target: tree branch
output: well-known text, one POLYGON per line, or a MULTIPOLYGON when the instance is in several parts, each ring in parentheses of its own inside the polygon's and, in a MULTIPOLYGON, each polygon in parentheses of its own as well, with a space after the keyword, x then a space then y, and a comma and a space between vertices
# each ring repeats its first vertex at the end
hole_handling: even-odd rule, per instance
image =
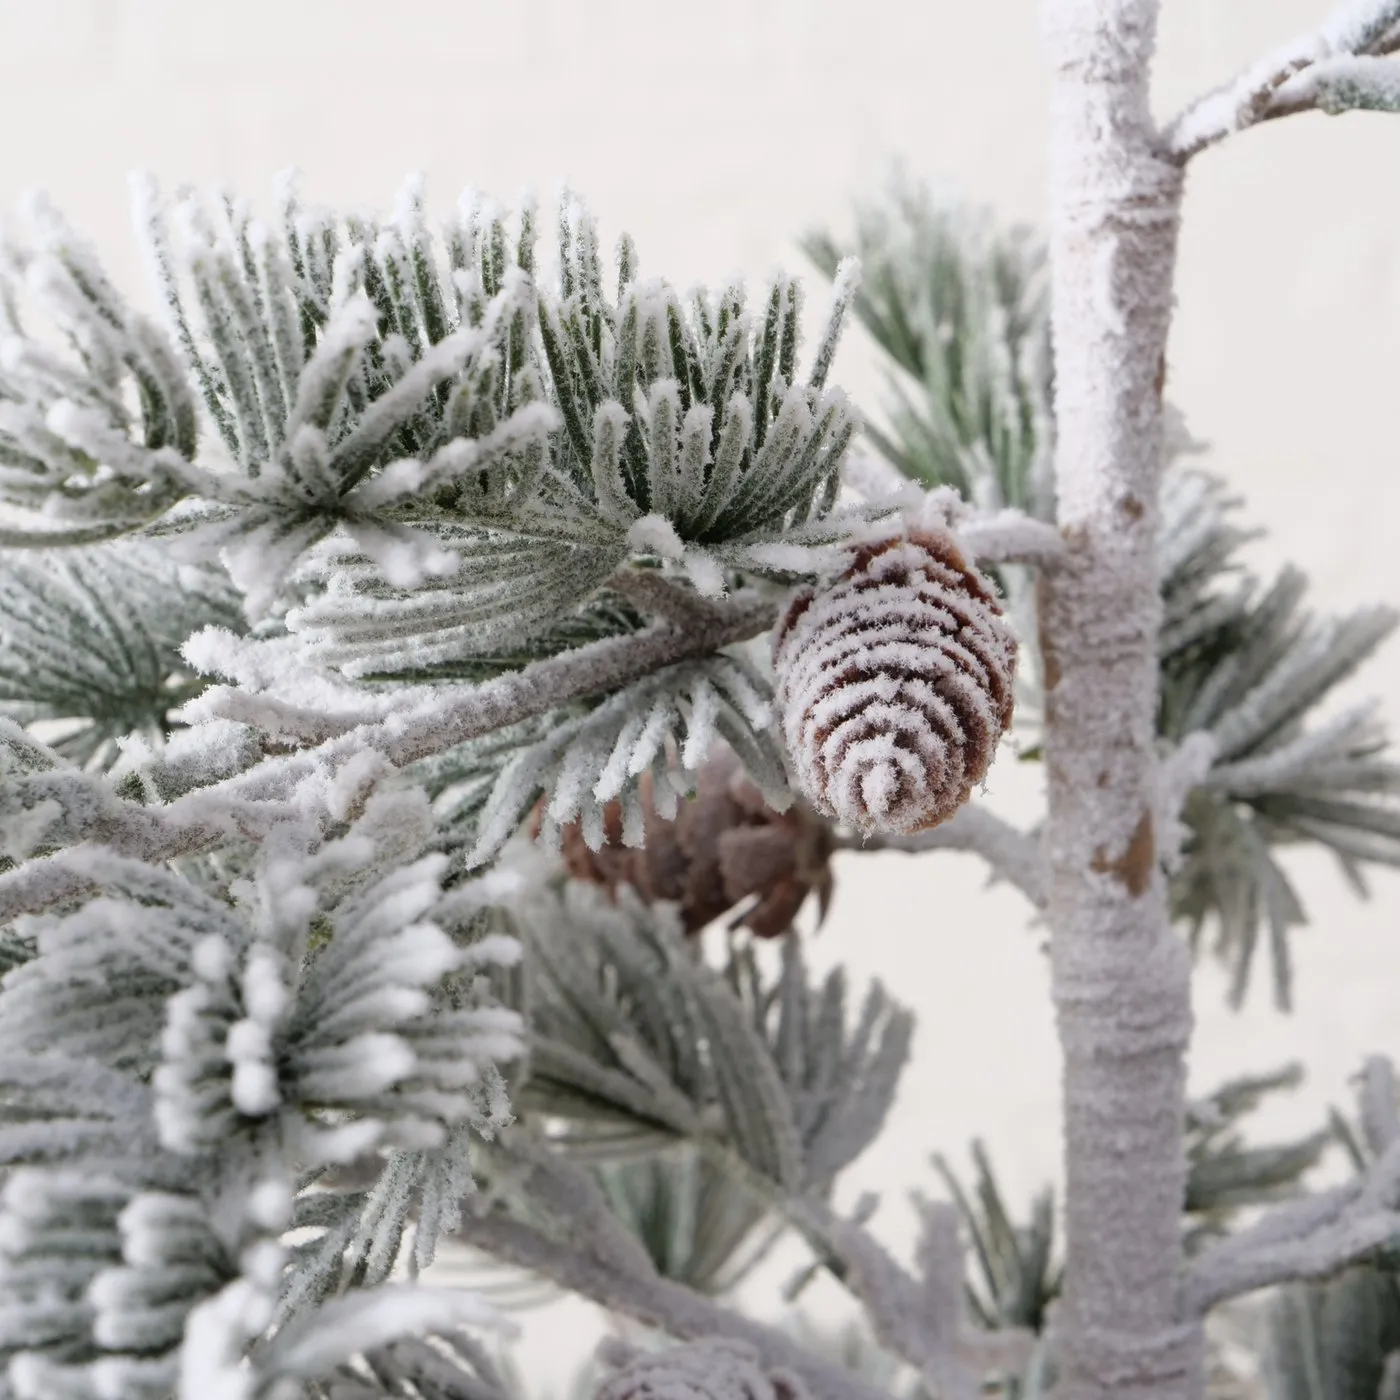
POLYGON ((1190 794, 1207 778, 1219 748, 1215 736, 1205 731, 1196 731, 1187 735, 1160 764, 1157 776, 1157 807, 1154 819, 1157 831, 1159 858, 1169 873, 1180 867, 1184 845, 1191 831, 1182 820, 1182 814, 1190 794))
MULTIPOLYGON (((399 767, 591 695, 613 692, 644 676, 759 635, 773 623, 777 601, 752 591, 712 605, 713 616, 685 630, 666 624, 570 650, 491 681, 422 699, 421 692, 403 707, 303 751, 264 759, 257 766, 186 795, 164 808, 131 807, 133 823, 113 822, 104 835, 119 852, 158 862, 214 848, 242 829, 256 830, 294 815, 321 821, 336 817, 379 772, 364 764, 367 752, 399 767)), ((0 923, 91 891, 80 848, 30 862, 0 877, 0 923)))
POLYGON ((909 480, 884 458, 855 450, 848 455, 842 470, 842 481, 869 502, 916 517, 928 512, 940 520, 951 509, 951 528, 973 556, 982 563, 1019 563, 1049 567, 1061 561, 1067 552, 1064 540, 1054 523, 1038 519, 1017 508, 1008 507, 992 512, 978 512, 961 499, 950 486, 926 489, 909 480))
POLYGON ((499 1215, 469 1216, 465 1214, 458 1239, 492 1256, 535 1273, 598 1304, 684 1340, 721 1336, 744 1340, 755 1347, 764 1366, 783 1366, 799 1374, 820 1400, 890 1400, 890 1396, 849 1370, 812 1355, 777 1329, 730 1312, 684 1286, 655 1274, 634 1274, 553 1241, 542 1232, 522 1222, 499 1215))
POLYGON ((715 603, 680 587, 657 570, 623 567, 608 578, 605 587, 621 594, 647 614, 664 619, 681 628, 711 627, 717 624, 721 615, 715 603))
POLYGON ((835 1258, 843 1282, 862 1305, 877 1339, 894 1354, 915 1368, 938 1394, 950 1400, 969 1400, 978 1393, 981 1376, 993 1371, 1020 1373, 1029 1359, 1035 1337, 1021 1329, 981 1330, 971 1326, 966 1316, 963 1250, 959 1239, 957 1209, 944 1203, 924 1202, 916 1258, 917 1274, 901 1267, 860 1222, 840 1219, 826 1202, 810 1197, 792 1203, 786 1213, 813 1243, 835 1258))
POLYGON ((933 829, 910 836, 843 837, 837 842, 840 848, 863 851, 897 851, 914 854, 937 850, 967 851, 981 856, 991 869, 993 877, 1003 879, 1017 888, 1039 909, 1045 901, 1044 865, 1039 837, 1021 830, 980 803, 969 803, 957 811, 954 816, 933 829))
POLYGON ((955 527, 957 535, 979 562, 987 564, 1012 563, 1049 567, 1060 563, 1066 555, 1066 542, 1055 525, 1031 516, 1018 509, 1007 508, 989 514, 968 516, 955 527))
POLYGON ((1164 135, 1165 153, 1180 164, 1234 133, 1266 121, 1307 110, 1340 111, 1365 108, 1394 110, 1400 101, 1387 98, 1400 87, 1400 72, 1379 58, 1400 48, 1400 0, 1349 0, 1318 29, 1300 37, 1272 53, 1226 85, 1197 100, 1168 127, 1164 135))
POLYGON ((1190 1315, 1202 1316, 1227 1299, 1280 1283, 1327 1276, 1400 1238, 1400 1126, 1396 1120, 1394 1071, 1388 1060, 1374 1056, 1365 1066, 1359 1091, 1363 1125, 1370 1147, 1379 1154, 1367 1172, 1344 1186, 1275 1208, 1253 1226, 1206 1251, 1192 1264, 1184 1282, 1183 1303, 1190 1315))

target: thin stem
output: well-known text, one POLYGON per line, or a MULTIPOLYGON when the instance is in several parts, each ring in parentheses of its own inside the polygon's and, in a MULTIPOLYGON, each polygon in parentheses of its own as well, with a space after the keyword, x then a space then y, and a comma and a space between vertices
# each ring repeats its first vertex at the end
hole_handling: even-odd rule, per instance
POLYGON ((1039 909, 1045 902, 1044 864, 1039 836, 1021 830, 980 803, 971 803, 961 808, 953 817, 933 829, 910 836, 841 837, 837 848, 866 852, 893 851, 916 854, 939 850, 961 851, 977 854, 988 864, 994 876, 1005 880, 1019 890, 1039 909))
POLYGON ((1318 107, 1323 85, 1298 80, 1309 68, 1325 69, 1327 59, 1385 55, 1400 49, 1400 0, 1347 0, 1321 25, 1268 55, 1232 81, 1196 100, 1169 125, 1164 136, 1165 152, 1180 165, 1231 135, 1254 125, 1318 107))
POLYGON ((682 588, 657 570, 624 567, 607 579, 606 587, 624 596, 647 614, 663 619, 679 627, 713 627, 721 616, 714 603, 682 588))
POLYGON ((558 1242, 532 1226, 498 1214, 472 1215, 465 1211, 458 1239, 495 1257, 548 1278, 561 1287, 685 1341, 720 1336, 747 1341, 756 1348, 764 1366, 788 1368, 801 1377, 819 1400, 891 1400, 887 1394, 849 1370, 814 1356, 778 1330, 733 1313, 680 1284, 653 1273, 635 1272, 558 1242))

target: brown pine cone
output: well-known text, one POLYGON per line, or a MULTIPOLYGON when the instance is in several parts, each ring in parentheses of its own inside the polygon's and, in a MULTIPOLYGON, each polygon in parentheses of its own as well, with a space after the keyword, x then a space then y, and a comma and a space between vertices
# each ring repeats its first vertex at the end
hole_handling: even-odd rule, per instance
POLYGON ((933 826, 953 815, 987 773, 999 738, 1011 721, 1016 645, 989 582, 967 561, 951 532, 938 528, 920 528, 859 547, 848 570, 829 588, 798 593, 775 634, 774 657, 782 730, 798 785, 817 811, 866 832, 910 833, 933 826))
POLYGON ((651 800, 650 774, 642 776, 640 792, 645 814, 645 847, 633 849, 622 846, 622 810, 616 801, 605 808, 605 843, 599 851, 590 850, 577 823, 562 828, 562 853, 570 875, 613 889, 622 884, 631 884, 645 899, 677 902, 686 932, 694 933, 738 906, 744 906, 732 926, 745 926, 758 937, 776 937, 786 932, 809 894, 816 894, 824 918, 832 890, 831 855, 834 842, 825 822, 799 801, 782 814, 769 808, 731 750, 716 747, 700 769, 694 798, 683 802, 673 822, 659 817, 651 800))

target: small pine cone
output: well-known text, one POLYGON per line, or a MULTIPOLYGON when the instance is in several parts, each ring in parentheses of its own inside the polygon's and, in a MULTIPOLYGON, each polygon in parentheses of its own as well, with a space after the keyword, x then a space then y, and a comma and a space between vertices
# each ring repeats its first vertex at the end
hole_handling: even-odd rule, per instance
POLYGON ((1000 736, 1011 721, 1016 644, 988 581, 968 563, 954 537, 944 529, 920 528, 858 548, 848 570, 829 589, 799 593, 775 633, 774 654, 782 729, 798 785, 817 810, 862 831, 907 834, 932 827, 952 815, 986 774, 1000 736))
POLYGON ((682 804, 673 821, 661 818, 651 802, 650 775, 643 775, 640 792, 645 818, 645 846, 636 849, 623 847, 621 809, 616 802, 604 807, 604 846, 591 851, 577 822, 561 828, 561 850, 569 875, 613 890, 628 883, 647 901, 663 900, 677 903, 685 931, 693 934, 729 911, 743 907, 736 921, 761 938, 785 934, 808 896, 816 893, 823 916, 830 898, 832 838, 827 824, 800 801, 781 814, 768 807, 730 748, 718 746, 700 768, 695 796, 682 804))

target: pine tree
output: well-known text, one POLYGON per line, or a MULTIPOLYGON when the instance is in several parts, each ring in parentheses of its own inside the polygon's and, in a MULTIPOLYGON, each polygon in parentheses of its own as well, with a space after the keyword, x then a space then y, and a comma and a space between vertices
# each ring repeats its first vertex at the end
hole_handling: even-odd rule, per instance
POLYGON ((134 194, 159 315, 137 311, 62 217, 36 198, 0 266, 0 1399, 378 1397, 509 1400, 519 1387, 484 1339, 510 1323, 484 1296, 422 1281, 445 1237, 651 1328, 655 1347, 605 1346, 599 1396, 844 1400, 913 1396, 1199 1397, 1207 1385, 1206 1316, 1274 1285, 1263 1358, 1271 1394, 1370 1398, 1397 1394, 1400 1105, 1387 1061, 1364 1066, 1357 1129, 1342 1119, 1298 1142, 1248 1148, 1239 1121, 1296 1069, 1185 1099, 1192 954, 1210 927, 1244 997, 1266 932, 1277 1000, 1289 1000, 1289 931, 1305 919, 1279 848, 1320 843, 1363 892, 1366 865, 1400 863, 1400 774, 1373 708, 1315 715, 1396 624, 1386 609, 1316 620, 1295 569, 1265 585, 1239 567, 1238 503, 1184 455, 1164 401, 1174 253, 1186 164, 1241 128, 1301 110, 1400 109, 1400 3, 1363 0, 1160 129, 1147 113, 1156 0, 1045 0, 1056 93, 1049 243, 911 187, 863 213, 851 249, 819 234, 807 246, 834 286, 806 356, 799 283, 678 292, 642 275, 629 239, 607 260, 588 212, 566 197, 545 265, 536 214, 471 199, 436 233, 413 181, 387 220, 306 208, 286 180, 271 223, 238 198, 134 194), (1064 1069, 1066 1190, 1018 1225, 981 1150, 971 1192, 939 1161, 948 1203, 925 1199, 909 1264, 833 1205, 836 1182, 881 1130, 911 1048, 913 1017, 884 989, 811 974, 793 920, 809 896, 829 898, 833 850, 973 850, 1048 923, 1064 1069), (845 1345, 752 1320, 724 1301, 784 1234, 811 1256, 860 1303, 867 1332, 845 1345), (854 312, 888 354, 893 398, 881 429, 828 383, 843 320, 854 312), (974 792, 1009 732, 1019 758, 1046 765, 1048 806, 1030 832, 995 816, 974 792), (1305 1194, 1300 1178, 1338 1141, 1355 1167, 1343 1186, 1305 1194))

